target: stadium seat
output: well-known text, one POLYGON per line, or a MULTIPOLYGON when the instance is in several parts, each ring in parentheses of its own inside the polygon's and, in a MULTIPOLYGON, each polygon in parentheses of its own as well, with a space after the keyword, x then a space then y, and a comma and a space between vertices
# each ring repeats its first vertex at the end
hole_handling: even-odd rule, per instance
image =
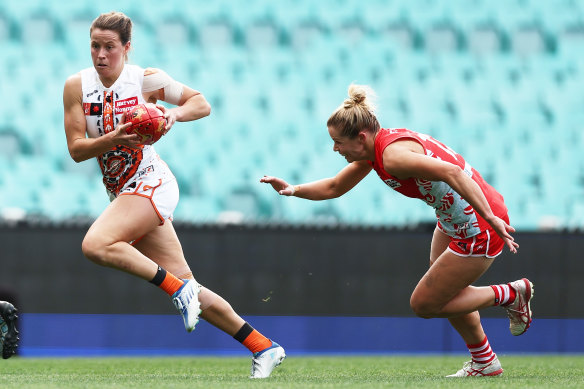
MULTIPOLYGON (((375 179, 367 177, 366 189, 326 204, 281 198, 256 181, 264 174, 274 174, 298 183, 333 175, 345 162, 333 152, 325 121, 344 99, 350 82, 371 85, 378 94, 378 117, 383 127, 405 127, 430 134, 460 152, 506 197, 516 227, 536 229, 554 219, 561 225, 579 225, 570 212, 580 213, 580 204, 570 201, 582 194, 582 183, 560 174, 568 165, 582 175, 579 151, 584 147, 582 98, 584 34, 580 24, 583 6, 570 0, 492 2, 487 0, 440 2, 428 0, 370 1, 365 5, 355 0, 310 2, 255 0, 234 3, 227 0, 162 7, 154 0, 119 5, 119 9, 131 16, 135 24, 130 63, 161 68, 178 80, 202 92, 213 107, 211 116, 193 123, 180 123, 155 147, 175 172, 182 194, 177 214, 190 221, 214 221, 234 210, 250 220, 258 218, 296 222, 312 220, 401 225, 432 221, 433 213, 421 204, 404 204, 375 179), (553 211, 548 210, 554 199, 563 203, 553 211), (369 211, 372 203, 380 212, 369 211)), ((89 24, 101 12, 110 11, 99 3, 25 1, 0 3, 0 43, 2 47, 0 87, 11 103, 0 106, 0 116, 10 118, 0 125, 0 148, 3 161, 15 171, 0 176, 6 198, 30 213, 42 213, 59 220, 83 214, 96 217, 106 205, 95 160, 77 164, 69 158, 63 127, 62 92, 66 77, 92 64, 89 49, 89 24), (81 189, 65 193, 56 186, 62 176, 77 183, 81 189), (19 199, 14 189, 6 189, 6 182, 31 190, 19 199), (61 196, 68 201, 55 208, 50 196, 61 196), (41 184, 33 188, 21 176, 41 184)))
POLYGON ((182 195, 174 215, 175 220, 189 222, 203 222, 210 223, 216 221, 221 210, 213 196, 194 196, 182 195))

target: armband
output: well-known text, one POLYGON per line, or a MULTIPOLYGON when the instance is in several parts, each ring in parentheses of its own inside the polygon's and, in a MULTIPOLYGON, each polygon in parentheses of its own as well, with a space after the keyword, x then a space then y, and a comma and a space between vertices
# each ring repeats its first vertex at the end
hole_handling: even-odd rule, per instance
POLYGON ((142 92, 150 92, 161 89, 164 89, 164 99, 162 100, 171 104, 178 105, 183 93, 183 84, 173 79, 165 72, 159 69, 148 69, 144 77, 142 88, 142 92))

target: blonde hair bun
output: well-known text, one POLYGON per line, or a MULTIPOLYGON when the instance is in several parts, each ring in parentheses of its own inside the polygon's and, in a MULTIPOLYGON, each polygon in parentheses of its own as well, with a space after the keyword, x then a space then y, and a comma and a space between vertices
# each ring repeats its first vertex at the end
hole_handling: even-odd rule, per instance
POLYGON ((371 87, 364 85, 350 84, 348 90, 348 96, 329 118, 327 122, 327 127, 334 127, 344 136, 351 138, 356 137, 360 131, 364 130, 375 133, 379 130, 380 126, 375 114, 376 107, 374 101, 376 97, 375 93, 371 87))
POLYGON ((376 113, 375 112, 376 107, 373 101, 375 98, 375 93, 369 86, 365 85, 351 84, 348 89, 348 99, 345 100, 343 104, 345 108, 351 108, 355 106, 362 105, 366 109, 372 113, 376 113))

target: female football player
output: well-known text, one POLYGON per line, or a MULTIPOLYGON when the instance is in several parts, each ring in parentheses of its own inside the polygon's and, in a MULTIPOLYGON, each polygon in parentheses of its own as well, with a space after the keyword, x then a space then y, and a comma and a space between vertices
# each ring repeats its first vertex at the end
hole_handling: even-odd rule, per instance
POLYGON ((418 283, 411 296, 410 304, 416 315, 425 318, 447 318, 466 343, 472 358, 462 369, 448 377, 493 376, 503 373, 500 362, 491 348, 481 325, 478 310, 497 305, 504 307, 510 319, 510 330, 513 335, 522 335, 531 324, 530 301, 533 295, 533 284, 525 278, 511 283, 481 287, 471 286, 490 266, 506 245, 515 254, 519 246, 510 234, 515 231, 510 225, 503 197, 492 187, 457 153, 433 138, 407 129, 382 129, 376 117, 373 105, 368 97, 373 91, 366 86, 350 85, 348 99, 328 118, 327 127, 334 144, 333 149, 344 157, 349 164, 334 177, 293 186, 280 178, 265 176, 260 181, 271 185, 281 195, 298 197, 313 200, 324 200, 338 197, 349 191, 372 170, 391 188, 406 196, 420 199, 434 208, 438 221, 433 236, 430 253, 430 268, 418 283))
POLYGON ((169 295, 182 316, 187 332, 193 330, 200 316, 213 325, 233 336, 253 353, 251 378, 266 378, 285 357, 283 348, 262 335, 241 318, 225 300, 196 281, 185 258, 172 223, 172 215, 178 201, 179 193, 176 179, 152 146, 140 144, 139 135, 125 133, 130 123, 124 124, 125 112, 137 104, 154 103, 160 100, 177 106, 169 109, 159 105, 167 121, 165 134, 171 129, 174 123, 197 120, 210 114, 210 105, 201 93, 176 81, 160 69, 138 67, 126 63, 131 45, 132 20, 119 11, 98 15, 90 27, 90 49, 93 65, 69 77, 64 85, 64 122, 68 148, 71 156, 77 162, 97 157, 111 202, 90 228, 82 243, 82 251, 87 258, 100 265, 111 267, 132 274, 156 285, 169 295))

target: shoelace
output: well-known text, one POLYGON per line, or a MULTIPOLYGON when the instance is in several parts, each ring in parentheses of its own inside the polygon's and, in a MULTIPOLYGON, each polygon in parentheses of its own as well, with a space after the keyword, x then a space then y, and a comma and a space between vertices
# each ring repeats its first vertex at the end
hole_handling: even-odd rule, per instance
POLYGON ((184 305, 183 300, 189 300, 194 296, 195 292, 193 288, 189 287, 189 285, 185 283, 184 287, 183 285, 183 289, 175 298, 175 300, 180 301, 182 305, 184 305))
POLYGON ((261 365, 260 364, 258 360, 254 357, 253 359, 252 357, 252 375, 257 371, 258 371, 261 365))
POLYGON ((185 285, 184 288, 189 288, 186 290, 184 290, 175 297, 173 298, 173 302, 176 308, 183 314, 185 314, 188 308, 188 302, 197 297, 198 294, 197 285, 194 285, 195 287, 185 285))
MULTIPOLYGON (((192 297, 192 293, 188 293, 190 294, 188 295, 183 295, 183 292, 187 292, 191 291, 192 292, 192 289, 188 289, 190 290, 183 291, 173 299, 174 305, 175 303, 176 308, 182 311, 186 308, 186 303, 185 305, 184 300, 189 299, 192 297)), ((186 284, 185 287, 186 289, 186 284)))
POLYGON ((477 369, 473 368, 474 363, 472 361, 468 361, 463 365, 463 369, 467 374, 469 376, 473 376, 480 375, 484 376, 485 375, 483 372, 485 369, 491 365, 490 363, 479 369, 477 369))
POLYGON ((528 324, 529 322, 529 313, 527 309, 527 303, 524 302, 522 298, 518 295, 517 298, 520 299, 519 302, 517 309, 513 309, 509 307, 507 308, 506 309, 506 313, 509 318, 513 321, 517 321, 517 318, 515 314, 519 315, 520 321, 524 324, 528 324))
POLYGON ((178 310, 182 311, 184 310, 184 306, 181 299, 177 297, 173 299, 173 302, 175 306, 178 310))

